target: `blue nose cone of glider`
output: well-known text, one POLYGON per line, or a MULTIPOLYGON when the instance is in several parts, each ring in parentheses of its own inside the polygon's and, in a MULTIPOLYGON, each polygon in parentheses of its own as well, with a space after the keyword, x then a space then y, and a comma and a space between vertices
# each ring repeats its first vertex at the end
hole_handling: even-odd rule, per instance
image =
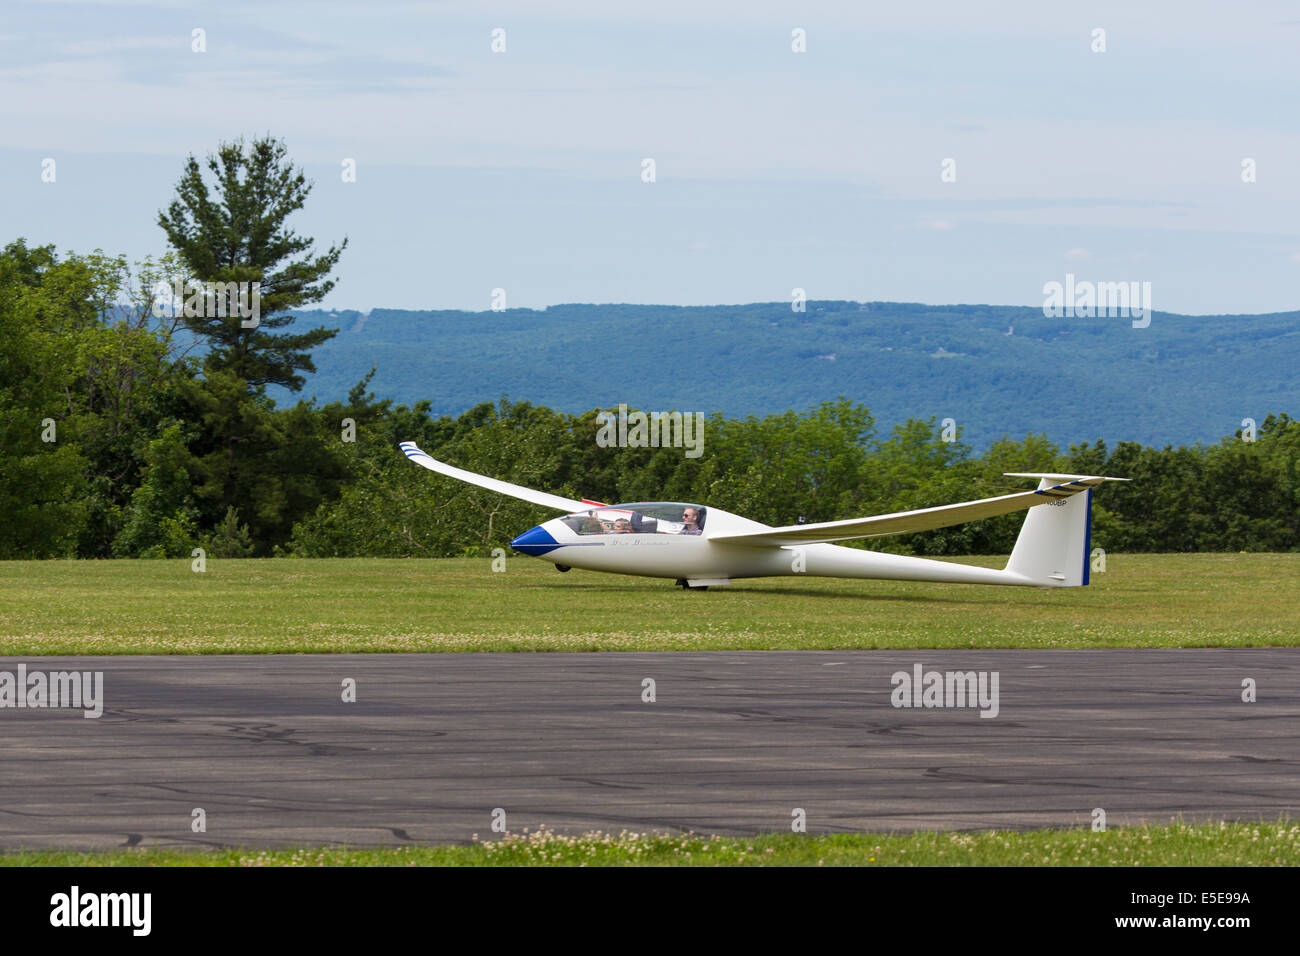
POLYGON ((513 550, 526 554, 536 556, 544 555, 560 546, 551 534, 539 525, 522 534, 511 541, 510 546, 513 550))

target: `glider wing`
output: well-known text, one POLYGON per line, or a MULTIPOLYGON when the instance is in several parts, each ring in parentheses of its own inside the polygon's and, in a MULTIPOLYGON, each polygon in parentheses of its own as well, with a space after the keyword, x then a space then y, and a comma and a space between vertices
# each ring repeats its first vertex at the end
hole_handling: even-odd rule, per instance
POLYGON ((710 535, 713 542, 748 546, 776 546, 808 544, 923 531, 1011 513, 1073 496, 1107 481, 1128 480, 1108 477, 1017 473, 1015 477, 1036 477, 1041 479, 1039 489, 975 501, 870 517, 812 524, 795 525, 737 534, 710 535))
POLYGON ((590 510, 591 504, 539 491, 466 471, 436 460, 423 451, 413 442, 403 442, 399 446, 410 460, 434 472, 538 505, 570 513, 590 510))

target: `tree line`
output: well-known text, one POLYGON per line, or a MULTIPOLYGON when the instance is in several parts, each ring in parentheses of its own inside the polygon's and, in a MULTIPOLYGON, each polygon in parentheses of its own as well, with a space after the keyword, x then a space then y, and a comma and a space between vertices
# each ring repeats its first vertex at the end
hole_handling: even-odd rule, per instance
MULTIPOLYGON (((1095 494, 1094 542, 1110 551, 1293 551, 1300 547, 1300 424, 1283 412, 1269 416, 1254 435, 1238 433, 1212 445, 1157 449, 1130 442, 1056 447, 1042 435, 996 441, 980 455, 929 420, 912 419, 881 430, 866 407, 843 398, 775 416, 707 419, 701 457, 687 457, 682 448, 618 448, 597 441, 600 408, 574 416, 522 401, 479 404, 457 417, 433 415, 428 401, 409 406, 376 399, 365 377, 339 402, 278 405, 266 396, 269 385, 301 392, 314 348, 335 334, 327 329, 294 332, 291 311, 324 297, 347 239, 321 253, 287 225, 312 188, 277 140, 224 143, 204 166, 190 156, 169 207, 158 214, 170 251, 133 264, 120 255, 63 253, 14 240, 0 255, 0 558, 173 558, 203 547, 211 556, 449 556, 486 553, 554 513, 415 468, 396 447, 403 440, 468 470, 564 495, 610 502, 672 500, 706 504, 776 525, 830 520, 925 507, 1021 490, 1027 480, 1002 477, 1004 472, 1056 471, 1132 478, 1095 494), (214 285, 257 283, 261 318, 250 324, 236 309, 188 309, 166 290, 194 281, 214 285)), ((1009 553, 1022 516, 1011 516, 870 543, 873 548, 928 555, 1009 553)))
MULTIPOLYGON (((600 409, 573 416, 523 402, 483 403, 455 419, 431 417, 424 402, 412 408, 380 406, 353 444, 345 445, 352 475, 339 494, 296 525, 284 552, 314 557, 483 555, 555 513, 415 468, 395 447, 410 439, 441 461, 531 487, 608 503, 665 500, 706 504, 775 525, 825 521, 927 507, 1025 490, 1030 480, 1005 477, 1005 472, 1063 472, 1132 478, 1095 493, 1093 543, 1114 552, 1289 551, 1300 549, 1300 423, 1283 414, 1268 416, 1253 442, 1235 434, 1214 445, 1157 449, 1131 442, 1080 444, 1062 452, 1043 435, 996 441, 982 454, 946 437, 935 420, 912 419, 879 433, 867 407, 841 398, 804 411, 732 420, 716 414, 706 421, 704 455, 688 459, 681 448, 618 448, 599 445, 600 409)), ((912 535, 872 539, 865 547, 921 555, 1009 554, 1024 516, 1015 514, 912 535)))

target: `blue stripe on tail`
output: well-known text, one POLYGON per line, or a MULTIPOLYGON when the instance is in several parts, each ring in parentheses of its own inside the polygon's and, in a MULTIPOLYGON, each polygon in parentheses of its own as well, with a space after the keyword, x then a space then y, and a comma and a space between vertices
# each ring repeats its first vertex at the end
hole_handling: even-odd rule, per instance
POLYGON ((1091 488, 1084 493, 1086 497, 1085 538, 1085 545, 1083 553, 1082 585, 1087 586, 1090 581, 1091 524, 1092 504, 1092 492, 1091 488))

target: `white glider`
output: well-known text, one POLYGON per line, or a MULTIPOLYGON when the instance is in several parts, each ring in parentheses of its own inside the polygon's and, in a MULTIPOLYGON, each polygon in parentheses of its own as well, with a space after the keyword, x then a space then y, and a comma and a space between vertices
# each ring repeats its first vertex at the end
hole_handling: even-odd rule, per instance
POLYGON ((1008 473, 1010 477, 1038 478, 1037 489, 969 502, 849 520, 773 527, 716 508, 680 502, 645 502, 611 505, 553 495, 459 469, 433 459, 410 441, 399 446, 411 461, 440 474, 565 513, 511 540, 512 550, 550 560, 561 571, 578 568, 624 574, 672 578, 682 587, 697 588, 729 584, 737 578, 801 575, 1023 586, 1046 588, 1082 586, 1089 584, 1091 489, 1103 483, 1129 479, 1049 473, 1008 473), (930 530, 1020 511, 1029 510, 1005 569, 998 570, 839 546, 830 542, 930 530))

